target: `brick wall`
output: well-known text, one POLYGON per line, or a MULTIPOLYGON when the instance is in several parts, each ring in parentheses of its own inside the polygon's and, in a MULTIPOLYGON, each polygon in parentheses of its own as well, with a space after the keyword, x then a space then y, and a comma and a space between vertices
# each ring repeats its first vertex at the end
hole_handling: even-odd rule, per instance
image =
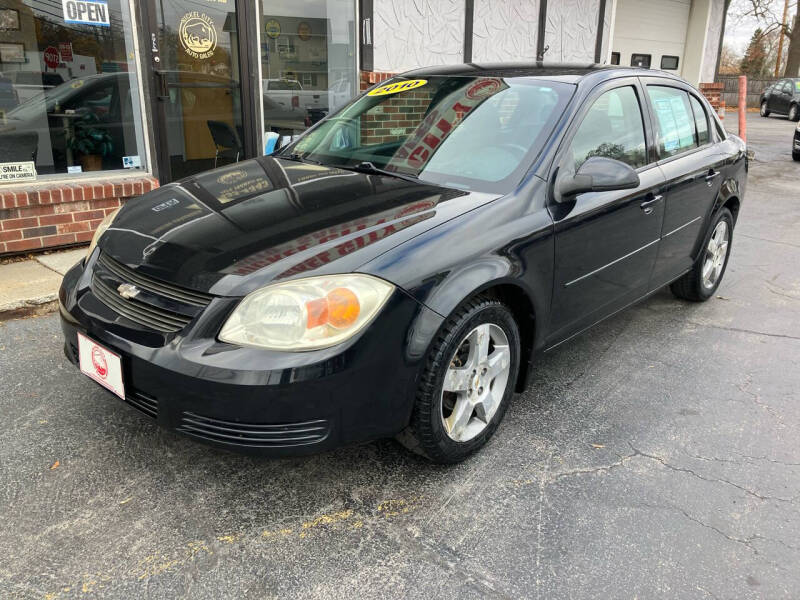
POLYGON ((158 186, 158 182, 150 176, 117 180, 110 182, 91 182, 68 184, 60 183, 50 186, 39 184, 25 189, 17 188, 0 188, 0 256, 90 242, 95 229, 102 219, 129 198, 140 195, 158 186))
POLYGON ((700 83, 699 89, 709 102, 714 110, 724 119, 725 102, 722 97, 724 87, 724 83, 700 83))

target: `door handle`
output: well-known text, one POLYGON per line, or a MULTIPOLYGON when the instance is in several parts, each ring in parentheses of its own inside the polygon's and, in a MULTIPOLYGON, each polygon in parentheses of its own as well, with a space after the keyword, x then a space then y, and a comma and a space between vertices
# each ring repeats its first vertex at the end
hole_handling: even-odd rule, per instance
POLYGON ((169 100, 170 98, 166 75, 163 71, 156 70, 155 73, 157 80, 156 98, 162 101, 169 100))
POLYGON ((647 200, 643 201, 640 205, 640 207, 644 212, 646 214, 652 214, 654 210, 654 205, 658 202, 663 199, 663 195, 649 195, 647 200))
POLYGON ((720 173, 719 171, 710 170, 706 176, 705 175, 705 179, 709 186, 711 185, 713 181, 720 173))

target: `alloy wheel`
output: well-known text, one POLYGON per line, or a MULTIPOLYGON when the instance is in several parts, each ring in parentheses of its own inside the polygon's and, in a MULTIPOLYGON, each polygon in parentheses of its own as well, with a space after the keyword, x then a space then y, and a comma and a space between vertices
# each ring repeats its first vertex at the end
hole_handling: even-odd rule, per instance
POLYGON ((707 289, 711 289, 718 281, 724 267, 728 249, 729 241, 729 228, 726 220, 720 220, 717 224, 707 246, 702 271, 702 280, 703 286, 707 289))
POLYGON ((767 112, 767 103, 762 101, 760 111, 760 115, 763 117, 765 117, 767 112))
POLYGON ((466 442, 477 436, 488 426, 500 405, 505 394, 509 379, 511 364, 511 353, 507 335, 498 325, 485 323, 476 327, 464 337, 457 349, 444 376, 441 403, 441 413, 442 423, 448 436, 455 441, 466 442))

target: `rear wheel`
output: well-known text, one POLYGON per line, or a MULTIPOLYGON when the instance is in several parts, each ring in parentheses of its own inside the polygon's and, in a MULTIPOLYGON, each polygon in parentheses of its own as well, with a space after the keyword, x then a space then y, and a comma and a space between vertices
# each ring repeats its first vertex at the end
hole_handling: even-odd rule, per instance
POLYGON ((795 122, 800 119, 800 107, 796 104, 791 104, 788 115, 789 120, 795 122))
POLYGON ((453 463, 460 461, 485 444, 497 428, 506 410, 513 392, 519 369, 520 351, 520 338, 519 329, 509 308, 496 299, 486 296, 479 296, 467 302, 449 318, 433 344, 422 375, 409 427, 398 436, 398 440, 408 448, 436 462, 453 463))
POLYGON ((703 248, 691 271, 672 283, 670 287, 675 296, 691 301, 700 302, 708 300, 718 288, 725 271, 731 247, 733 224, 732 214, 727 208, 723 208, 717 214, 705 238, 703 248))
POLYGON ((770 113, 768 109, 766 100, 762 101, 761 105, 760 112, 761 117, 768 117, 770 113))
POLYGON ((800 151, 793 151, 792 156, 793 160, 798 161, 800 161, 800 151))

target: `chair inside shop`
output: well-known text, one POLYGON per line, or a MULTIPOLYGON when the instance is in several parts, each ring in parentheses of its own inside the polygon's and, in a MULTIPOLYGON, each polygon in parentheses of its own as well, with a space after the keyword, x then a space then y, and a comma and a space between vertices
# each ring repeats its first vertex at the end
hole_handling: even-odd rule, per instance
POLYGON ((227 159, 238 162, 243 153, 243 147, 240 137, 234 128, 226 122, 214 120, 208 120, 207 124, 213 140, 216 149, 214 161, 214 167, 217 168, 217 163, 220 158, 227 159))

